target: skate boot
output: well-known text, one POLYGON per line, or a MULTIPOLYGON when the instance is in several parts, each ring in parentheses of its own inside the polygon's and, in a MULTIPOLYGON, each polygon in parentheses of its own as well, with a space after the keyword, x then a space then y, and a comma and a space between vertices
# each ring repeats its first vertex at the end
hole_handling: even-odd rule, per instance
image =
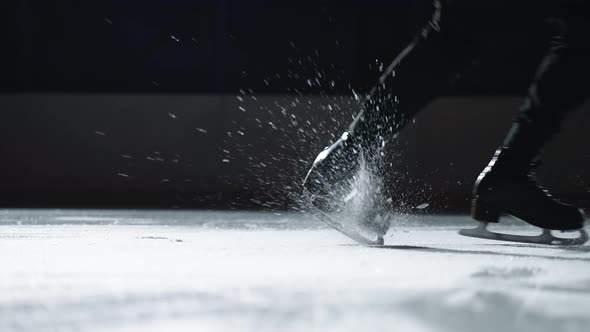
POLYGON ((328 225, 352 239, 362 244, 369 245, 383 245, 383 236, 387 231, 384 221, 380 221, 378 225, 373 225, 373 219, 377 217, 378 212, 371 206, 359 206, 359 210, 347 215, 346 211, 353 207, 353 201, 360 199, 364 195, 354 188, 364 154, 367 150, 367 146, 362 146, 350 132, 345 132, 337 141, 323 150, 316 158, 303 183, 303 196, 306 203, 306 209, 328 225), (346 225, 341 218, 356 220, 356 225, 346 225))
POLYGON ((503 155, 512 153, 507 149, 502 148, 497 150, 495 155, 490 163, 479 176, 475 185, 472 209, 472 215, 474 219, 488 223, 498 222, 501 214, 509 214, 539 228, 554 230, 577 230, 583 227, 585 218, 583 212, 574 206, 563 203, 551 196, 549 192, 538 184, 532 173, 514 173, 509 169, 502 169, 503 155))
POLYGON ((360 154, 360 146, 351 136, 349 132, 345 132, 337 141, 323 150, 315 159, 303 182, 304 193, 310 198, 315 206, 329 212, 334 209, 330 204, 333 197, 341 193, 343 189, 343 182, 352 179, 354 172, 358 169, 360 154))
POLYGON ((529 124, 523 124, 515 123, 505 143, 505 147, 499 148, 488 165, 479 176, 474 187, 471 213, 473 218, 481 223, 480 227, 472 230, 462 230, 460 234, 469 236, 508 241, 563 245, 582 244, 588 240, 587 234, 583 229, 585 218, 583 211, 574 206, 561 202, 555 198, 545 189, 539 185, 534 176, 533 171, 540 163, 536 160, 540 148, 549 135, 540 135, 541 131, 536 130, 529 124), (497 223, 502 215, 509 215, 515 217, 544 230, 541 236, 523 236, 493 233, 486 229, 488 223, 497 223), (579 230, 582 235, 577 238, 559 238, 552 235, 550 230, 569 231, 579 230))

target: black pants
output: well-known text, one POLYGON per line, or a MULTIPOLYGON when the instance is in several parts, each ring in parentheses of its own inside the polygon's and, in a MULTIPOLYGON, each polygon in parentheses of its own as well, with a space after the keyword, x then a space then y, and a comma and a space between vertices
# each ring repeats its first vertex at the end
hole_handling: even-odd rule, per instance
POLYGON ((589 9, 584 0, 502 0, 488 1, 466 0, 435 0, 433 16, 422 30, 418 32, 413 40, 386 69, 371 92, 369 99, 350 127, 350 131, 370 144, 399 130, 418 112, 436 97, 451 92, 456 82, 460 81, 462 75, 475 65, 483 54, 501 51, 504 38, 513 38, 513 31, 528 31, 532 33, 547 34, 547 50, 530 87, 516 122, 529 124, 548 137, 558 132, 562 121, 569 112, 582 105, 590 91, 590 60, 588 26, 590 20, 589 9))

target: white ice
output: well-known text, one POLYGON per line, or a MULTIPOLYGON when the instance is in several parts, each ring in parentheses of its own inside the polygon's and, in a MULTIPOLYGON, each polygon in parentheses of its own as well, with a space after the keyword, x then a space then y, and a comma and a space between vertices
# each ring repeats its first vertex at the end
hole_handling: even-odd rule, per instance
MULTIPOLYGON (((319 222, 301 215, 245 212, 203 212, 4 210, 0 213, 0 331, 355 331, 552 331, 590 331, 590 246, 568 248, 512 244, 456 236, 458 228, 471 224, 467 217, 416 216, 411 218, 396 218, 384 248, 370 248, 357 245, 335 231, 320 226, 319 222)), ((507 226, 509 231, 522 230, 520 226, 507 226)))

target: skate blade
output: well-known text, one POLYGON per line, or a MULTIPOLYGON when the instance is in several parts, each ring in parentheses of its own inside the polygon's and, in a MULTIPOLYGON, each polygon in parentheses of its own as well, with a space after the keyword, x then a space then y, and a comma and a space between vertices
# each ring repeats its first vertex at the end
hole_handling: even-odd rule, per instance
POLYGON ((460 235, 470 237, 502 241, 525 243, 560 246, 575 246, 582 245, 588 241, 589 237, 586 231, 582 229, 578 231, 581 235, 576 238, 565 238, 555 237, 550 230, 543 229, 542 234, 534 236, 518 235, 499 233, 488 231, 486 223, 481 223, 478 227, 471 229, 461 229, 459 232, 460 235))
POLYGON ((340 223, 335 220, 329 215, 320 209, 314 206, 310 194, 304 192, 304 196, 308 207, 308 211, 314 215, 318 219, 342 234, 355 241, 363 245, 370 246, 381 246, 384 244, 384 240, 382 236, 377 236, 376 239, 370 239, 366 237, 355 231, 345 227, 340 223))

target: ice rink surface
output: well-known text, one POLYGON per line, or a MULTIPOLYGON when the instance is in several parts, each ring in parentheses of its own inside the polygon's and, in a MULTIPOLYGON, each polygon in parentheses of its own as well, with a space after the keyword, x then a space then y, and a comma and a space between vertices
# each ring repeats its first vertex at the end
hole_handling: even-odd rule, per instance
MULTIPOLYGON (((503 243, 456 236, 458 228, 472 224, 466 216, 427 216, 397 217, 383 248, 360 247, 338 233, 303 215, 246 212, 1 210, 0 218, 0 331, 373 331, 590 331, 590 246, 570 248, 503 243)), ((524 226, 506 225, 506 231, 524 231, 524 226)))

